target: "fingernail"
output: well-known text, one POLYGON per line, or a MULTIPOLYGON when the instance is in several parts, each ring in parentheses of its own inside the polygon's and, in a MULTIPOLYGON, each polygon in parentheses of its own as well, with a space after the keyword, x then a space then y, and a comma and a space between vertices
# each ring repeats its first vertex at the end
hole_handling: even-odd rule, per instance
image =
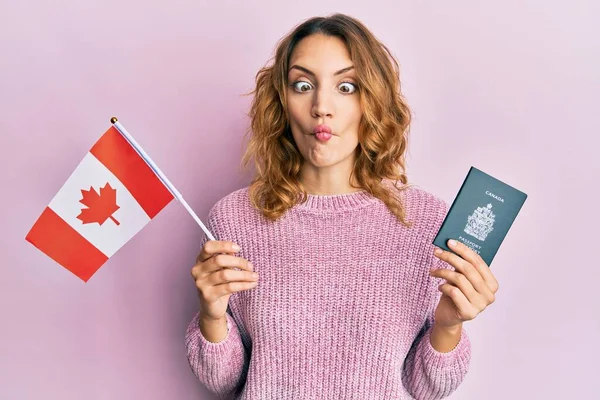
POLYGON ((237 252, 241 250, 240 246, 236 244, 233 244, 232 249, 233 247, 233 250, 237 252))
POLYGON ((250 262, 248 262, 248 265, 249 269, 253 270, 253 264, 250 262))
POLYGON ((449 245, 453 247, 456 246, 457 242, 456 241, 451 239, 448 243, 449 243, 449 245))
POLYGON ((257 277, 258 279, 258 273, 254 272, 252 273, 252 277, 256 279, 257 277))
POLYGON ((437 256, 438 255, 442 254, 443 251, 441 249, 437 248, 434 250, 434 252, 437 256))

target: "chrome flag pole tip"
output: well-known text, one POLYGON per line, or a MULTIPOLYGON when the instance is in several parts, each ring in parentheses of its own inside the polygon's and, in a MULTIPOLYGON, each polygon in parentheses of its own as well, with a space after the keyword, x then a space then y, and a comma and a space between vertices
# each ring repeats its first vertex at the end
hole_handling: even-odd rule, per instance
POLYGON ((111 123, 113 124, 117 122, 119 120, 115 117, 112 117, 110 120, 111 123))

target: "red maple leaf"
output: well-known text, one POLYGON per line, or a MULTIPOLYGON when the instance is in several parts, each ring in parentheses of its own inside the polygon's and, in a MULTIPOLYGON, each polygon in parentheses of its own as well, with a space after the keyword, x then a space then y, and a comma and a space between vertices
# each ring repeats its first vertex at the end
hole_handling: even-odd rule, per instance
POLYGON ((117 225, 121 224, 111 215, 120 208, 116 203, 116 189, 113 189, 108 182, 101 188, 99 195, 91 185, 89 190, 80 189, 83 197, 80 202, 89 208, 81 209, 81 213, 77 216, 84 224, 96 222, 101 225, 109 218, 117 225))

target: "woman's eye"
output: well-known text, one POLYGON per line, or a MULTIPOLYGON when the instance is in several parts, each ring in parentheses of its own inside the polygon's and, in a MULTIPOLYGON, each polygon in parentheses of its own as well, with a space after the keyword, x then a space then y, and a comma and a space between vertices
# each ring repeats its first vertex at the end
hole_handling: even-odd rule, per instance
POLYGON ((312 87, 310 84, 304 81, 298 81, 300 82, 295 82, 293 85, 294 89, 298 92, 305 92, 311 89, 312 87))
POLYGON ((339 89, 342 93, 347 93, 347 94, 355 92, 357 88, 355 87, 357 86, 352 83, 348 82, 344 82, 340 84, 339 89))

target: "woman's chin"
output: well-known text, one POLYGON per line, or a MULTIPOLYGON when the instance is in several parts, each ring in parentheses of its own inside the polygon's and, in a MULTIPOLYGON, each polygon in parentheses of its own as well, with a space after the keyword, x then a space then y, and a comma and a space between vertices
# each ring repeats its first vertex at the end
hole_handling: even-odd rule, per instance
POLYGON ((311 165, 311 167, 319 169, 332 167, 339 163, 342 160, 322 159, 311 159, 307 162, 311 165))

